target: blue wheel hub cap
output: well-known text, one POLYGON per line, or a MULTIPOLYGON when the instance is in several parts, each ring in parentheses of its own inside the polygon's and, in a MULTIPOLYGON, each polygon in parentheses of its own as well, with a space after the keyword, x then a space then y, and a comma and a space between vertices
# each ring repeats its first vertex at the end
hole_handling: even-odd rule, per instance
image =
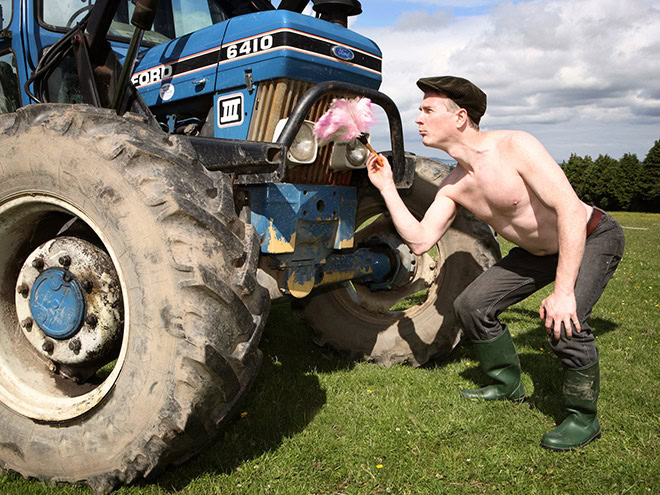
POLYGON ((61 340, 69 338, 77 333, 81 327, 86 313, 86 302, 83 290, 80 284, 72 274, 63 268, 54 267, 44 271, 37 277, 30 295, 30 308, 34 321, 46 335, 52 338, 61 340))

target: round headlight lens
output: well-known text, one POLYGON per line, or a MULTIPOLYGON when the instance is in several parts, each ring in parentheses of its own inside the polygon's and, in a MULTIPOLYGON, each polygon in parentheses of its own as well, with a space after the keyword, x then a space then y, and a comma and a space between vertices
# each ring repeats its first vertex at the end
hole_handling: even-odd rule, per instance
POLYGON ((310 163, 314 161, 316 156, 316 151, 317 145, 312 126, 305 122, 303 122, 289 150, 289 158, 296 162, 305 163, 310 163))
POLYGON ((352 167, 359 167, 364 166, 368 156, 369 152, 365 146, 360 142, 356 140, 349 144, 346 148, 346 158, 349 163, 352 167))

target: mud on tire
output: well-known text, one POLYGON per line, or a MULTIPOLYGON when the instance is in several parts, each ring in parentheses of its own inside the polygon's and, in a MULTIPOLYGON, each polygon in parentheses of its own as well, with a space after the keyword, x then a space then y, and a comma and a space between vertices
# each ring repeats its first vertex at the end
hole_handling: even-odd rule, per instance
POLYGON ((71 105, 34 105, 0 117, 0 256, 1 262, 0 389, 0 466, 40 480, 87 483, 97 492, 106 492, 186 459, 211 440, 256 375, 261 357, 257 346, 269 306, 267 292, 255 282, 259 241, 252 227, 241 222, 234 213, 231 184, 227 176, 205 172, 188 143, 151 128, 136 116, 117 117, 112 111, 71 105), (120 351, 104 375, 102 370, 86 383, 75 383, 51 372, 55 367, 27 343, 15 313, 16 283, 19 270, 31 250, 68 227, 74 219, 77 228, 68 232, 86 232, 112 259, 121 287, 124 320, 120 351))

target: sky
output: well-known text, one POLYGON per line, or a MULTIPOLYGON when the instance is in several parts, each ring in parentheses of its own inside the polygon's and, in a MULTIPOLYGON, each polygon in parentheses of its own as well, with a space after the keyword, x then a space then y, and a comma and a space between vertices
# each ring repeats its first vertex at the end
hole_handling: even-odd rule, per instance
MULTIPOLYGON (((635 153, 641 160, 660 137, 660 0, 540 0, 510 1, 490 0, 361 0, 363 14, 349 19, 349 27, 375 41, 383 52, 383 82, 380 89, 397 103, 403 120, 406 150, 425 156, 448 159, 448 154, 422 145, 414 122, 422 95, 415 83, 420 76, 454 75, 468 78, 488 95, 488 109, 481 121, 481 130, 520 129, 535 135, 558 162, 568 160, 571 154, 596 157, 602 153, 618 159, 625 153, 635 153)), ((389 149, 389 137, 384 115, 380 115, 372 131, 372 142, 377 149, 389 149)))

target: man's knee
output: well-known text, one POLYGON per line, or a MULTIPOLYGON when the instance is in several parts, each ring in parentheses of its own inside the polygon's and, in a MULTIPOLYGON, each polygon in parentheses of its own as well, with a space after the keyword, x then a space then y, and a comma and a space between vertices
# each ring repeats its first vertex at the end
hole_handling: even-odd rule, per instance
POLYGON ((502 332, 503 328, 498 319, 491 301, 486 297, 477 284, 472 284, 465 289, 454 301, 454 310, 457 317, 468 340, 489 340, 496 337, 502 332))
POLYGON ((484 316, 484 312, 479 301, 479 299, 473 291, 470 291, 468 286, 455 300, 454 303, 454 310, 457 317, 462 325, 464 330, 470 335, 473 331, 474 327, 478 324, 477 320, 480 315, 484 316))
POLYGON ((568 340, 562 328, 562 334, 560 339, 556 340, 551 336, 549 340, 550 345, 555 354, 564 365, 569 368, 580 368, 590 365, 598 359, 598 353, 593 334, 588 326, 582 329, 579 333, 573 332, 572 338, 568 340))
POLYGON ((471 310, 471 306, 469 298, 466 294, 466 289, 458 295, 458 296, 454 301, 454 310, 456 315, 461 322, 461 323, 465 324, 465 319, 471 310))

